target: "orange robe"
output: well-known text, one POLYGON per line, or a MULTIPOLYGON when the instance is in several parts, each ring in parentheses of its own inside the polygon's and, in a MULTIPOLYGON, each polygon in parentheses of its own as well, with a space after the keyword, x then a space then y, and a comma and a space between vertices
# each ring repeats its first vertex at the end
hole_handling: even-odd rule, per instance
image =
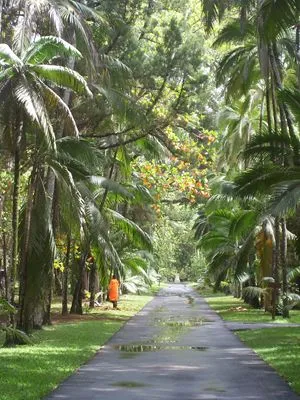
POLYGON ((113 279, 110 281, 109 288, 109 300, 112 301, 117 301, 119 296, 119 283, 117 279, 113 279))

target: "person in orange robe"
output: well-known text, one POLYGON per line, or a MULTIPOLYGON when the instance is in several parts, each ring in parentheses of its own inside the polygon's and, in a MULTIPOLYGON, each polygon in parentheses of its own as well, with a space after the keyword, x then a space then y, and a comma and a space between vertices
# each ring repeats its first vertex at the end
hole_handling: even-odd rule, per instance
POLYGON ((113 304, 113 308, 116 309, 117 307, 117 303, 119 296, 119 282, 116 277, 116 275, 113 275, 108 287, 109 293, 109 299, 113 304))

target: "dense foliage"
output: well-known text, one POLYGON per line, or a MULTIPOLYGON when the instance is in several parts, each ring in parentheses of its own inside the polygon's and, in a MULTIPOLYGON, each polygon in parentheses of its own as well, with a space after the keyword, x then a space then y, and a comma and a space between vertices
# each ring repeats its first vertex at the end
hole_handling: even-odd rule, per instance
POLYGON ((216 74, 217 83, 224 94, 224 103, 219 114, 220 141, 224 147, 218 163, 219 171, 211 181, 212 195, 205 207, 200 208, 195 228, 200 248, 205 249, 210 277, 217 288, 223 287, 241 296, 241 289, 246 300, 271 311, 273 316, 279 313, 288 316, 289 310, 299 302, 299 199, 299 156, 300 44, 300 3, 296 1, 273 1, 217 2, 203 0, 207 31, 215 36, 214 46, 218 50, 219 58, 216 74), (219 23, 218 29, 214 28, 219 23))
POLYGON ((218 95, 214 96, 214 78, 209 73, 214 53, 205 39, 200 4, 194 1, 127 1, 20 0, 2 3, 0 23, 0 131, 1 150, 0 255, 1 262, 0 295, 19 311, 10 315, 11 323, 27 331, 50 322, 52 294, 62 296, 63 314, 68 312, 68 296, 72 293, 71 313, 83 313, 83 299, 92 307, 105 293, 110 276, 115 272, 121 281, 123 291, 140 291, 159 279, 173 279, 175 274, 198 279, 204 261, 193 243, 191 224, 196 205, 209 197, 207 174, 211 168, 215 150, 215 138, 213 112, 217 108, 218 95))

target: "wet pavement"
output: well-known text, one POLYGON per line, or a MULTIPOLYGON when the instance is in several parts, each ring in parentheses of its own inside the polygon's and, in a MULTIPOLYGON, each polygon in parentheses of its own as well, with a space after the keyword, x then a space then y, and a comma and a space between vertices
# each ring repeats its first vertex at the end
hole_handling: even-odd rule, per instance
POLYGON ((235 336, 215 312, 211 310, 205 301, 190 288, 182 284, 173 284, 163 290, 139 313, 128 322, 97 354, 93 359, 82 367, 46 398, 48 400, 58 399, 87 400, 208 400, 214 399, 223 400, 295 400, 300 399, 279 376, 235 336))

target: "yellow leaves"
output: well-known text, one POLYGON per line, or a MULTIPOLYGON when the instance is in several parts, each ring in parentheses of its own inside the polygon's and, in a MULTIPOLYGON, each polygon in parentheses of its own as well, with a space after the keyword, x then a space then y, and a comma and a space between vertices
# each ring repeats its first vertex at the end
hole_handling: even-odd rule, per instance
POLYGON ((53 265, 54 269, 58 270, 62 272, 64 271, 64 266, 63 262, 58 259, 55 259, 53 265))

